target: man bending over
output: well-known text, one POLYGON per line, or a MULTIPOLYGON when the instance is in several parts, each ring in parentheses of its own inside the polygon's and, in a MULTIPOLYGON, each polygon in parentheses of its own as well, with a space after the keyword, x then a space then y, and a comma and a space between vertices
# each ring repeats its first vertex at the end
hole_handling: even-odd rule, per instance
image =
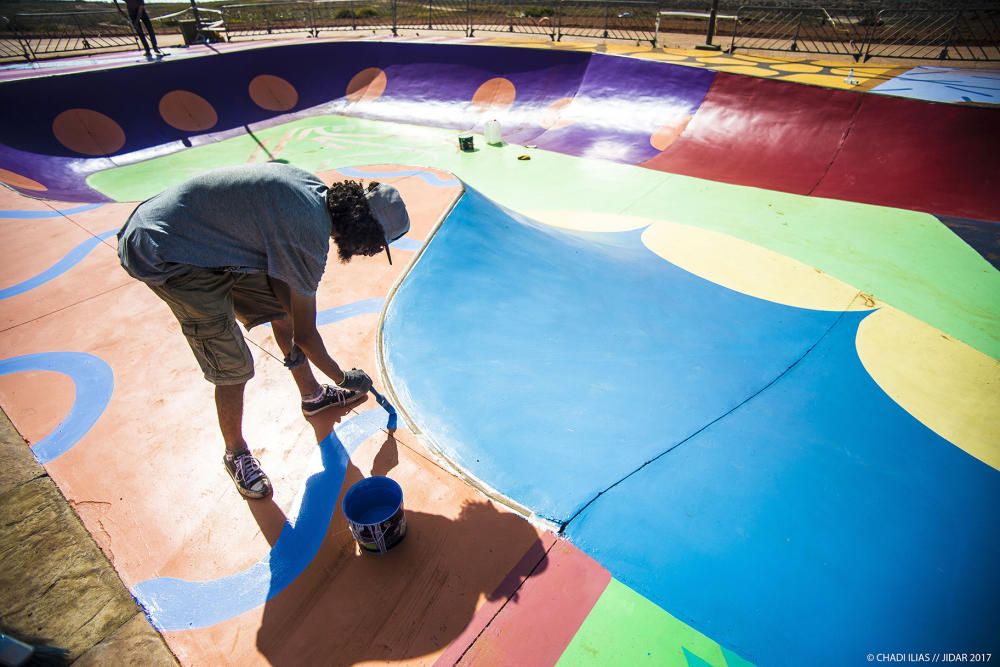
POLYGON ((243 497, 264 498, 271 494, 271 483, 249 450, 242 431, 244 385, 254 374, 253 360, 236 320, 248 328, 271 321, 274 336, 302 396, 302 412, 309 417, 329 407, 345 407, 361 401, 371 387, 371 378, 361 369, 344 370, 329 354, 316 326, 316 292, 325 268, 331 237, 344 264, 357 255, 376 255, 409 230, 408 212, 395 187, 371 183, 366 191, 358 182, 346 181, 327 186, 311 174, 286 164, 269 163, 215 170, 168 189, 138 206, 118 234, 120 263, 130 275, 146 284, 171 308, 207 380, 214 384, 218 419, 226 449, 224 464, 243 497), (338 385, 319 385, 310 363, 338 385))

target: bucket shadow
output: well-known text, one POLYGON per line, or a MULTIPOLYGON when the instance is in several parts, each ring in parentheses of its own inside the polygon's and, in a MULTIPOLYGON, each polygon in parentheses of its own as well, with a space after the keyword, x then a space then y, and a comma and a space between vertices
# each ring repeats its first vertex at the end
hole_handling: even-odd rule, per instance
MULTIPOLYGON (((534 528, 519 516, 498 510, 491 502, 466 502, 456 518, 406 509, 407 537, 392 550, 384 555, 359 553, 341 510, 344 492, 364 475, 348 461, 333 516, 320 549, 302 573, 289 583, 280 563, 271 562, 271 582, 283 582, 266 603, 257 636, 257 649, 273 665, 351 665, 366 661, 410 660, 438 651, 458 637, 473 618, 480 599, 498 600, 508 593, 497 588, 514 567, 525 568, 524 577, 541 561, 537 574, 544 568, 545 549, 534 528)), ((271 500, 251 503, 251 510, 269 544, 274 544, 286 523, 284 512, 271 500)), ((394 436, 382 432, 384 439, 373 465, 373 474, 383 474, 398 466, 399 454, 394 436)), ((321 442, 343 414, 309 419, 321 442)), ((421 482, 420 478, 398 479, 404 488, 404 506, 408 487, 421 482)), ((323 453, 324 466, 339 465, 330 454, 323 453)))

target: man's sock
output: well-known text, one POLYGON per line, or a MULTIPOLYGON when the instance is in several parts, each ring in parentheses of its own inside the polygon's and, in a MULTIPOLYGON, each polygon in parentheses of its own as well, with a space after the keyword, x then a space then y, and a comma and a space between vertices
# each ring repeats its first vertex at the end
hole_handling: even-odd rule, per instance
POLYGON ((323 396, 324 392, 324 387, 320 386, 313 394, 307 396, 305 395, 302 396, 302 400, 306 402, 311 402, 315 401, 319 399, 323 396))

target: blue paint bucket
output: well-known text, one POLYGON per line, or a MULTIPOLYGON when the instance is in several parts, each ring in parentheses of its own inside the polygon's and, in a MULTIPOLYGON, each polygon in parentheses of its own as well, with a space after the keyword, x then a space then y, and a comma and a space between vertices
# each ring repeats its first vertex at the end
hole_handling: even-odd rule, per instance
POLYGON ((398 544, 406 535, 406 525, 402 489, 393 479, 381 476, 373 476, 359 481, 349 488, 343 499, 343 510, 348 522, 353 536, 363 550, 371 552, 384 553, 398 544))

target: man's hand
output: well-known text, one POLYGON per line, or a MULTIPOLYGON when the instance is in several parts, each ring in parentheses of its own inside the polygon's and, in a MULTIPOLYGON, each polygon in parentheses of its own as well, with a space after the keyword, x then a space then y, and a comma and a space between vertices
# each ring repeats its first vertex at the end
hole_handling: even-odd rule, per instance
POLYGON ((372 388, 372 380, 366 372, 359 369, 355 368, 344 373, 344 380, 338 386, 344 389, 356 391, 362 393, 366 393, 372 388))

